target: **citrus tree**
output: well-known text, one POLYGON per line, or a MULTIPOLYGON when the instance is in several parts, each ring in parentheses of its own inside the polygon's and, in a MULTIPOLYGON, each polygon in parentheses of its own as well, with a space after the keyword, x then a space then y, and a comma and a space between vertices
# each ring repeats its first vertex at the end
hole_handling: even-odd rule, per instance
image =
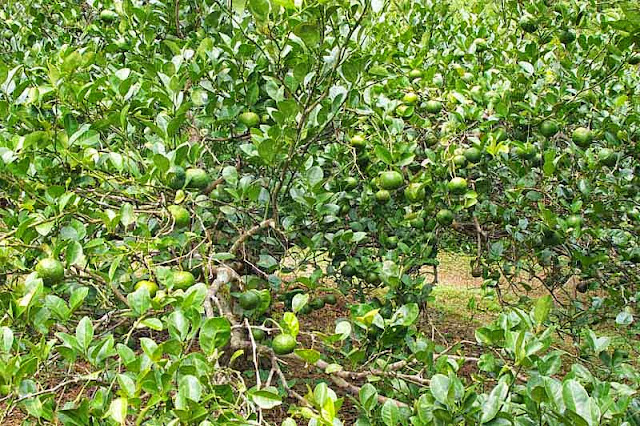
POLYGON ((340 424, 348 402, 358 425, 539 424, 640 425, 637 306, 640 278, 638 143, 640 136, 640 12, 634 3, 581 1, 491 2, 250 0, 246 3, 213 1, 47 1, 5 2, 0 10, 0 217, 0 404, 3 422, 17 416, 28 424, 340 424), (439 251, 472 253, 472 273, 505 307, 497 318, 475 330, 475 341, 438 343, 425 325, 434 300, 431 291, 438 283, 439 251), (305 315, 338 304, 345 315, 318 328, 305 321, 305 315), (627 339, 623 348, 593 329, 602 324, 620 331, 627 339))

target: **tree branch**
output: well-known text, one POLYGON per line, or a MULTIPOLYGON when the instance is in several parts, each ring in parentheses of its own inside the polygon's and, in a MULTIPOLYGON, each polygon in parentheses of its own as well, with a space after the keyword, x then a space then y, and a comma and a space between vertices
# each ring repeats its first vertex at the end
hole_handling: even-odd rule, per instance
POLYGON ((262 229, 268 227, 275 228, 275 221, 272 219, 268 219, 261 222, 244 233, 239 236, 232 246, 229 252, 232 254, 236 254, 242 244, 248 239, 257 233, 262 229))

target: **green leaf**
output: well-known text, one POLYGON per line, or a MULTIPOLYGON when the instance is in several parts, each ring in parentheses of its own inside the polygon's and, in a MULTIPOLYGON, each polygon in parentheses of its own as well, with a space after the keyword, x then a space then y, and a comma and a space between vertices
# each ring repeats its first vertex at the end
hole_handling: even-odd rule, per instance
POLYGON ((9 327, 3 326, 0 329, 0 349, 5 353, 9 353, 12 348, 14 340, 14 335, 12 330, 9 327))
POLYGON ((302 39, 307 46, 311 47, 315 47, 320 41, 321 36, 320 31, 317 25, 309 23, 302 23, 294 28, 293 33, 302 39))
POLYGON ((531 63, 524 61, 522 61, 518 63, 520 66, 525 72, 529 74, 533 74, 535 71, 533 66, 531 63))
POLYGON ((229 322, 225 317, 208 318, 202 326, 199 335, 199 343, 205 354, 211 356, 215 350, 224 346, 228 343, 231 333, 231 327, 229 322))
POLYGON ((365 409, 369 411, 373 409, 377 406, 378 402, 378 393, 375 387, 371 383, 367 383, 362 386, 359 392, 359 398, 362 405, 365 409))
POLYGON ((295 118, 299 111, 298 105, 296 101, 291 99, 287 99, 281 101, 277 103, 278 111, 282 113, 283 118, 287 120, 291 120, 295 118))
POLYGON ((151 299, 149 291, 146 287, 141 287, 134 292, 127 295, 127 300, 135 315, 139 317, 143 315, 150 309, 151 305, 151 299))
POLYGON ((73 241, 68 245, 66 253, 66 260, 69 265, 76 265, 81 266, 85 264, 85 258, 82 245, 78 241, 73 241))
POLYGON ((142 321, 141 321, 140 325, 143 327, 149 328, 153 330, 159 331, 163 330, 163 325, 161 320, 157 318, 147 318, 142 321))
POLYGON ((552 176, 556 169, 555 161, 556 151, 552 149, 544 151, 544 162, 543 169, 545 176, 552 176))
POLYGON ((143 336, 140 340, 140 344, 145 354, 153 361, 157 361, 161 358, 162 354, 162 347, 158 345, 155 341, 151 339, 143 336))
POLYGON ((178 340, 182 342, 186 339, 189 330, 190 324, 188 319, 187 319, 182 311, 178 309, 169 315, 168 322, 168 330, 171 337, 178 340))
POLYGON ((616 324, 625 326, 630 325, 633 321, 634 319, 632 313, 627 311, 620 311, 617 316, 615 320, 616 324))
POLYGON ((417 303, 410 303, 400 307, 396 312, 392 318, 392 325, 409 326, 415 322, 418 317, 419 313, 419 308, 417 303))
POLYGON ((237 185, 238 181, 238 175, 236 167, 232 166, 226 166, 222 171, 222 176, 225 181, 230 185, 234 187, 237 185))
POLYGON ((268 0, 248 0, 247 4, 249 11, 253 14, 256 19, 261 20, 267 20, 270 10, 270 5, 268 0))
POLYGON ((125 374, 118 374, 117 377, 118 383, 121 389, 125 392, 127 397, 131 398, 135 396, 136 390, 136 386, 135 382, 129 375, 125 374))
POLYGON ((383 421, 386 426, 396 426, 400 423, 398 406, 391 400, 387 400, 383 405, 381 411, 381 416, 383 421))
POLYGON ((451 383, 449 378, 442 374, 435 374, 431 379, 430 390, 436 400, 441 403, 445 405, 449 405, 449 395, 451 383))
POLYGON ((85 316, 81 319, 76 328, 76 339, 80 347, 85 351, 89 348, 94 334, 93 324, 89 318, 85 316))
POLYGON ((295 339, 299 332, 299 322, 297 318, 294 313, 290 312, 285 312, 285 313, 281 322, 285 333, 292 335, 295 339))
POLYGON ((562 391, 562 395, 566 408, 577 414, 591 425, 593 424, 591 420, 590 399, 588 394, 582 385, 577 380, 568 380, 563 384, 562 391))
POLYGON ((125 424, 125 422, 127 415, 128 402, 127 398, 117 398, 111 402, 107 415, 116 422, 120 424, 125 424))
POLYGON ((126 227, 136 222, 135 214, 133 208, 133 207, 130 203, 126 203, 121 206, 120 212, 120 220, 123 226, 126 227))
POLYGON ((43 282, 35 273, 29 275, 25 283, 25 287, 23 295, 17 302, 17 315, 19 316, 29 308, 32 304, 34 300, 37 300, 42 293, 43 289, 43 282))
POLYGON ((35 226, 36 231, 42 236, 46 236, 50 233, 56 223, 53 221, 48 221, 35 226))
POLYGON ((180 395, 194 402, 199 402, 202 396, 202 385, 198 379, 198 378, 192 375, 185 375, 180 379, 178 387, 178 391, 180 395))
POLYGON ((547 295, 540 297, 537 301, 534 310, 533 318, 537 325, 541 325, 548 317, 550 312, 553 305, 553 300, 551 295, 547 295))
POLYGON ((292 302, 292 309, 294 313, 298 313, 308 302, 310 297, 309 294, 303 293, 305 294, 297 294, 293 297, 292 302))
POLYGON ((69 299, 69 307, 70 311, 74 311, 80 307, 86 298, 89 292, 89 287, 78 287, 73 290, 71 295, 69 299))
POLYGON ((393 163, 393 158, 389 150, 381 145, 376 145, 374 149, 375 155, 382 161, 386 164, 388 165, 392 165, 393 163))
POLYGON ((296 348, 295 353, 297 355, 308 363, 313 364, 319 360, 321 355, 319 352, 313 349, 297 349, 296 348))
POLYGON ((274 392, 270 392, 266 390, 260 390, 258 391, 254 391, 249 393, 251 400, 258 406, 262 409, 271 409, 282 404, 282 400, 280 396, 274 392))
POLYGON ((484 424, 494 419, 505 402, 509 389, 507 382, 506 384, 507 377, 503 375, 500 379, 498 384, 491 392, 487 399, 483 404, 481 422, 484 424))

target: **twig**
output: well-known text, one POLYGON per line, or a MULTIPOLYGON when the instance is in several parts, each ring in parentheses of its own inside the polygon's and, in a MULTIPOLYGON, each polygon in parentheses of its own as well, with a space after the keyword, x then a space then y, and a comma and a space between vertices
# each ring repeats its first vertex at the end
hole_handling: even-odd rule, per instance
POLYGON ((180 4, 180 0, 175 0, 175 11, 174 9, 175 15, 175 22, 176 30, 178 37, 183 38, 183 36, 180 27, 179 16, 180 4))
MULTIPOLYGON (((36 397, 42 395, 51 393, 55 393, 59 390, 71 384, 82 382, 83 380, 90 381, 100 381, 97 379, 89 378, 85 376, 81 376, 83 377, 78 377, 64 381, 51 388, 46 389, 42 390, 32 393, 26 394, 16 399, 13 403, 14 404, 18 403, 24 400, 36 397)), ((8 395, 1 399, 0 398, 0 403, 5 401, 11 398, 11 395, 8 395)))
POLYGON ((257 356, 257 352, 256 343, 253 336, 252 332, 251 327, 247 318, 244 319, 244 324, 247 330, 251 344, 252 348, 253 363, 254 363, 256 378, 256 386, 259 390, 261 387, 261 381, 259 371, 259 366, 257 356))
POLYGON ((261 222, 257 225, 253 227, 238 237, 238 238, 234 243, 229 251, 232 254, 236 254, 242 244, 248 239, 257 233, 262 229, 268 227, 275 228, 275 221, 272 219, 268 219, 261 222))

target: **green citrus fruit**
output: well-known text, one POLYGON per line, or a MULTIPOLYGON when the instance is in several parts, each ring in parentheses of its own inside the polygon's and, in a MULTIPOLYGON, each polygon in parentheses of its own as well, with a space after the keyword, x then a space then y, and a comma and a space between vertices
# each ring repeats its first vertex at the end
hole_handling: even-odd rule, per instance
POLYGON ((272 348, 275 354, 280 355, 285 355, 289 354, 293 352, 297 345, 296 339, 292 336, 288 334, 278 334, 273 340, 272 344, 272 348))
POLYGON ((435 114, 441 112, 441 111, 443 107, 441 102, 434 100, 430 100, 425 103, 425 108, 427 112, 431 114, 435 114))
POLYGON ((562 31, 561 32, 558 37, 560 42, 565 45, 570 44, 574 42, 576 38, 576 35, 574 31, 570 29, 566 29, 562 31))
POLYGON ((363 135, 361 134, 357 134, 352 137, 350 141, 351 145, 358 149, 362 149, 362 148, 366 147, 366 141, 363 135))
POLYGON ((348 191, 348 190, 352 190, 356 188, 357 187, 359 182, 355 177, 350 176, 346 178, 344 182, 344 189, 348 191))
POLYGON ((251 331, 253 337, 255 341, 260 341, 264 340, 266 336, 266 332, 264 330, 256 328, 252 328, 251 331))
POLYGON ((168 207, 168 209, 174 221, 176 228, 180 228, 189 227, 191 218, 188 210, 182 206, 178 205, 172 205, 168 207))
POLYGON ((424 140, 427 145, 427 146, 432 147, 438 144, 439 140, 437 136, 432 132, 427 132, 424 137, 424 140))
POLYGON ((245 310, 251 310, 256 308, 260 304, 260 299, 259 295, 257 291, 250 290, 244 292, 240 294, 239 298, 238 298, 240 306, 245 310))
POLYGON ((405 188, 404 193, 405 198, 411 203, 419 202, 425 199, 426 193, 424 186, 420 183, 411 183, 405 188))
POLYGON ((389 191, 385 189, 381 189, 375 193, 375 197, 376 201, 382 204, 386 203, 390 200, 391 196, 390 192, 389 191))
POLYGON ((454 217, 453 212, 447 209, 440 209, 436 215, 436 220, 442 225, 450 225, 453 223, 454 217))
POLYGON ((352 277, 356 275, 356 269, 351 265, 348 264, 344 266, 341 271, 342 275, 346 276, 347 277, 352 277))
POLYGON ((118 17, 118 14, 114 11, 106 9, 101 11, 100 15, 100 19, 103 21, 107 22, 111 22, 115 21, 118 17))
POLYGON ((210 183, 210 179, 206 171, 200 168, 191 168, 187 169, 186 173, 187 187, 195 189, 203 189, 207 187, 210 183))
POLYGON ((172 166, 168 171, 166 177, 166 182, 169 187, 175 190, 181 189, 184 185, 186 180, 186 174, 184 168, 177 166, 172 166))
POLYGON ((525 16, 520 19, 519 24, 522 29, 526 32, 531 33, 535 32, 537 29, 537 24, 534 18, 530 16, 525 16))
POLYGON ((414 92, 408 92, 403 96, 402 101, 406 104, 410 105, 414 105, 418 100, 418 95, 414 92))
POLYGON ((578 127, 573 131, 572 136, 572 141, 577 145, 581 147, 588 147, 593 140, 593 135, 591 130, 583 127, 578 127))
POLYGON ((455 177, 449 181, 447 185, 447 189, 453 194, 460 195, 460 194, 464 194, 467 190, 467 183, 466 179, 459 177, 455 177))
POLYGON ((325 303, 325 304, 334 305, 337 303, 337 299, 335 295, 333 294, 328 294, 324 296, 323 295, 323 299, 325 303))
POLYGON ((56 259, 50 258, 46 258, 39 261, 35 267, 38 277, 42 279, 45 285, 51 285, 56 284, 63 280, 64 276, 64 269, 62 263, 56 259))
POLYGON ((399 188, 403 185, 404 181, 402 174, 396 171, 384 171, 379 175, 380 187, 383 189, 390 190, 394 190, 399 188))
POLYGON ((576 289, 577 291, 581 293, 585 293, 587 292, 589 287, 588 282, 584 281, 581 281, 577 284, 576 289))
POLYGON ((464 156, 468 162, 473 163, 477 163, 481 160, 482 156, 481 152, 478 148, 472 147, 469 148, 467 148, 464 152, 464 156))
POLYGON ((532 144, 528 142, 520 146, 516 147, 514 151, 517 157, 529 160, 533 159, 536 156, 537 152, 536 147, 532 144))
POLYGON ((453 158, 453 163, 458 167, 463 167, 466 165, 467 161, 466 157, 463 155, 455 155, 453 158))
POLYGON ((425 224, 425 222, 424 218, 420 216, 416 216, 409 221, 409 223, 411 227, 416 229, 420 229, 424 228, 425 224))
POLYGON ((409 73, 409 77, 413 79, 422 77, 422 71, 417 69, 412 69, 409 73))
POLYGON ((603 164, 609 167, 614 167, 617 162, 617 154, 614 150, 607 148, 601 148, 598 152, 598 161, 603 164))
POLYGON ((576 228, 582 225, 582 217, 578 215, 571 215, 567 218, 566 222, 569 227, 576 228))
POLYGON ((134 287, 135 290, 139 290, 141 288, 145 288, 148 290, 150 297, 152 297, 153 298, 156 294, 158 290, 158 286, 155 282, 147 280, 142 280, 138 282, 137 282, 134 287))
POLYGON ((173 279, 173 284, 175 289, 180 289, 185 290, 195 284, 195 279, 194 275, 190 272, 186 271, 174 271, 172 275, 173 279))
POLYGON ((551 120, 546 120, 542 122, 540 126, 540 130, 541 134, 547 138, 549 138, 555 135, 559 130, 559 128, 556 122, 551 120))
POLYGON ((257 126, 260 122, 260 117, 257 113, 253 112, 245 112, 241 114, 240 113, 239 119, 240 123, 241 123, 248 127, 252 127, 257 126))
POLYGON ((373 285, 380 283, 380 279, 378 274, 374 272, 368 272, 364 278, 365 281, 370 284, 375 284, 373 285))
POLYGON ((323 298, 319 297, 318 297, 316 298, 315 298, 309 302, 309 305, 312 309, 317 310, 321 309, 325 306, 325 302, 323 298))

